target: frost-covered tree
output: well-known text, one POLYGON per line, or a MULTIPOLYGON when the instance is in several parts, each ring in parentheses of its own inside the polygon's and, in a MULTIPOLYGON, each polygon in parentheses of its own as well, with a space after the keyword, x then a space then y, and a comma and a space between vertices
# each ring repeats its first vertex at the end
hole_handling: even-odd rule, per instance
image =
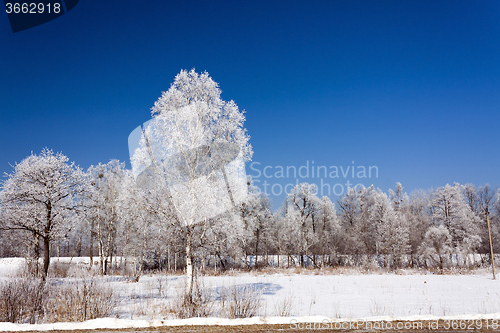
POLYGON ((276 234, 280 235, 280 240, 288 238, 291 243, 288 249, 293 249, 294 254, 299 254, 300 265, 304 264, 304 256, 307 255, 315 266, 318 266, 317 260, 319 256, 338 253, 340 246, 340 225, 335 210, 334 205, 328 197, 318 198, 316 185, 307 183, 302 183, 295 186, 289 193, 284 206, 285 212, 284 217, 281 221, 282 225, 276 234), (288 232, 290 236, 283 235, 288 232), (287 231, 282 231, 284 227, 287 231))
POLYGON ((486 220, 486 212, 490 212, 494 196, 495 196, 495 192, 488 183, 483 186, 479 187, 478 192, 477 190, 478 202, 478 208, 477 213, 482 220, 486 220))
POLYGON ((372 184, 367 190, 363 197, 363 201, 364 203, 362 211, 363 221, 363 232, 365 233, 364 239, 365 245, 368 250, 367 254, 379 254, 387 251, 382 246, 382 239, 383 235, 378 231, 384 223, 389 221, 388 219, 384 219, 386 215, 391 208, 391 205, 387 196, 381 189, 375 189, 372 184), (366 234, 371 234, 371 237, 367 236, 366 234))
POLYGON ((0 194, 0 204, 3 208, 2 227, 11 230, 23 231, 31 237, 36 256, 39 242, 40 240, 44 255, 42 277, 46 278, 50 262, 51 243, 55 240, 68 234, 75 224, 77 216, 87 205, 86 201, 92 189, 83 171, 73 163, 69 163, 69 159, 61 153, 54 154, 51 150, 44 148, 39 156, 32 154, 19 163, 15 165, 13 173, 9 174, 7 180, 3 182, 0 194))
POLYGON ((360 247, 359 236, 354 229, 358 226, 360 218, 361 210, 363 206, 361 202, 361 194, 366 190, 363 188, 359 189, 349 188, 346 194, 340 198, 337 202, 338 209, 337 210, 344 236, 341 245, 340 252, 346 254, 358 254, 364 251, 360 247))
POLYGON ((300 228, 301 224, 299 223, 300 219, 300 212, 294 209, 290 209, 286 200, 284 204, 279 211, 275 213, 275 222, 273 225, 273 233, 275 241, 275 245, 279 254, 287 254, 287 265, 295 263, 292 255, 296 255, 300 250, 297 245, 303 242, 300 228))
POLYGON ((407 213, 409 204, 409 196, 403 190, 403 186, 398 181, 396 184, 396 188, 395 190, 389 189, 389 198, 393 207, 394 211, 400 211, 404 213, 407 213))
POLYGON ((409 211, 409 198, 407 194, 403 192, 403 188, 401 184, 397 182, 395 192, 391 188, 389 191, 389 200, 391 204, 389 207, 384 210, 381 222, 378 227, 379 241, 379 250, 383 253, 390 255, 396 266, 400 266, 402 256, 409 253, 410 249, 410 230, 408 217, 409 211))
POLYGON ((334 205, 328 197, 323 196, 318 206, 318 211, 316 219, 316 224, 315 231, 316 229, 315 243, 313 246, 313 254, 330 255, 338 253, 342 239, 340 224, 335 209, 334 205))
POLYGON ((428 192, 421 190, 417 190, 412 193, 410 197, 408 219, 410 243, 410 250, 412 265, 418 265, 418 255, 420 246, 428 229, 431 225, 431 214, 429 209, 430 203, 430 197, 428 192))
POLYGON ((344 237, 343 251, 350 254, 390 254, 396 260, 408 251, 409 234, 408 213, 408 197, 403 191, 402 186, 398 183, 395 191, 390 191, 390 198, 379 189, 376 189, 373 185, 367 188, 362 187, 352 188, 338 201, 339 215, 342 224, 344 237))
POLYGON ((375 189, 373 185, 367 188, 361 186, 355 189, 349 189, 347 193, 339 200, 338 205, 340 210, 340 214, 346 234, 346 240, 349 242, 347 246, 347 252, 351 254, 378 254, 380 245, 380 237, 378 229, 383 220, 384 215, 390 206, 387 196, 379 189, 375 189))
POLYGON ((179 226, 172 223, 161 223, 161 221, 173 221, 171 208, 164 198, 163 193, 156 188, 143 189, 138 187, 132 174, 128 169, 122 180, 122 186, 118 202, 118 217, 120 221, 117 226, 117 235, 116 239, 117 249, 125 257, 124 266, 131 267, 136 282, 142 273, 143 268, 162 268, 165 261, 170 261, 170 254, 181 252, 180 244, 183 237, 183 231, 179 226))
POLYGON ((185 233, 186 271, 186 302, 192 302, 193 279, 193 258, 196 245, 200 243, 199 238, 218 217, 234 207, 246 196, 246 180, 244 176, 244 163, 251 158, 252 149, 248 142, 249 138, 243 126, 245 118, 234 101, 222 101, 219 87, 206 72, 199 74, 192 70, 188 72, 184 70, 179 73, 168 91, 163 92, 152 108, 153 118, 148 126, 143 129, 139 145, 132 158, 132 165, 138 182, 147 187, 160 187, 174 213, 174 223, 181 225, 185 233), (239 186, 242 177, 244 186, 239 186))
MULTIPOLYGON (((480 223, 478 225, 478 234, 481 238, 481 244, 479 248, 479 252, 484 253, 489 253, 490 249, 489 238, 486 217, 487 212, 489 214, 493 213, 493 207, 495 192, 488 183, 478 188, 471 184, 467 184, 463 186, 463 191, 465 199, 471 208, 472 212, 480 219, 480 223)), ((498 229, 496 225, 492 224, 492 232, 493 238, 498 238, 498 229)))
POLYGON ((318 225, 318 215, 321 202, 317 195, 317 188, 315 184, 302 183, 295 186, 288 195, 287 199, 289 219, 294 219, 294 222, 298 227, 300 235, 299 242, 297 245, 297 250, 300 256, 300 262, 302 266, 304 263, 304 255, 308 255, 317 241, 318 225), (297 214, 291 214, 294 210, 297 214))
POLYGON ((441 269, 443 269, 446 261, 446 255, 451 254, 453 250, 452 249, 452 237, 447 228, 443 225, 436 227, 434 226, 429 228, 424 237, 424 240, 420 247, 420 252, 435 263, 438 264, 441 269))
POLYGON ((116 252, 116 239, 118 224, 120 223, 119 214, 119 202, 120 194, 125 184, 125 163, 117 160, 112 160, 104 165, 100 163, 96 166, 91 166, 87 172, 92 185, 94 186, 94 190, 92 199, 93 207, 89 217, 91 222, 91 240, 90 249, 93 250, 94 235, 97 242, 100 261, 100 269, 103 274, 107 274, 108 268, 113 264, 113 257, 116 252))
POLYGON ((472 211, 477 214, 479 212, 480 208, 480 202, 479 204, 480 199, 475 185, 469 183, 464 185, 463 186, 463 192, 464 198, 467 203, 472 211))
POLYGON ((271 209, 271 202, 269 198, 254 185, 250 179, 248 180, 249 188, 249 193, 246 200, 240 206, 241 215, 244 223, 244 227, 248 234, 246 245, 246 252, 255 255, 255 267, 257 267, 258 259, 259 254, 263 254, 267 251, 270 239, 270 229, 273 216, 271 209))
POLYGON ((382 218, 382 222, 378 228, 379 240, 379 248, 380 252, 390 256, 396 266, 400 266, 402 256, 408 253, 410 248, 409 239, 409 229, 407 216, 391 207, 387 210, 382 218))
POLYGON ((478 226, 480 222, 479 218, 475 215, 471 208, 464 199, 461 185, 455 183, 454 186, 447 185, 433 192, 431 204, 433 213, 432 216, 435 226, 443 225, 450 233, 452 245, 458 252, 470 253, 478 247, 480 243, 479 231, 478 226))

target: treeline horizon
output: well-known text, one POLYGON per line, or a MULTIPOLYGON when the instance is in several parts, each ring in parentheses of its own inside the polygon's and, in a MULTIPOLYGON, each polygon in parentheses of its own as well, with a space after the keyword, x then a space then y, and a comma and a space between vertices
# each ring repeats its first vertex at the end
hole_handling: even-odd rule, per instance
MULTIPOLYGON (((431 265, 443 268, 451 263, 451 256, 455 255, 455 265, 465 267, 472 265, 468 258, 468 254, 490 254, 490 248, 487 219, 490 220, 493 249, 500 247, 500 191, 487 184, 479 187, 469 184, 462 185, 457 183, 425 191, 420 190, 407 194, 400 183, 386 193, 373 186, 351 188, 334 203, 326 196, 318 198, 316 184, 299 183, 289 193, 279 209, 273 212, 270 199, 253 184, 252 179, 248 176, 248 197, 233 210, 192 226, 194 257, 198 265, 213 265, 215 260, 220 268, 236 258, 253 256, 265 266, 264 258, 274 255, 288 256, 296 265, 305 266, 305 260, 314 267, 343 265, 340 256, 381 256, 385 267, 425 267, 431 265)), ((131 171, 125 168, 125 163, 115 160, 94 166, 85 171, 71 163, 66 156, 44 149, 40 155, 31 155, 15 166, 14 172, 8 175, 0 190, 0 257, 44 258, 44 263, 40 270, 46 274, 51 256, 74 257, 89 256, 98 263, 102 274, 107 274, 109 269, 117 265, 116 257, 127 258, 126 262, 138 275, 144 269, 159 269, 182 265, 186 239, 186 231, 176 218, 170 203, 161 188, 144 189, 137 186, 131 171), (47 211, 54 216, 46 220, 47 211)), ((41 274, 37 265, 35 274, 41 274)))

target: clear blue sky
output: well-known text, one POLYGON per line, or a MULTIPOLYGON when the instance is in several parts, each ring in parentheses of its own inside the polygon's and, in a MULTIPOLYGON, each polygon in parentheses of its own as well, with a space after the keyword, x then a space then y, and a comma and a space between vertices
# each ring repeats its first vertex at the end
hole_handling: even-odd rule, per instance
MULTIPOLYGON (((115 159, 129 162, 127 139, 133 129, 150 118, 150 108, 163 91, 168 89, 175 75, 182 69, 206 70, 219 83, 225 100, 233 99, 248 114, 246 123, 254 150, 255 170, 270 165, 273 175, 278 165, 299 167, 307 163, 328 166, 378 166, 378 176, 370 179, 327 178, 324 183, 345 185, 346 181, 375 185, 386 191, 399 180, 407 190, 435 188, 452 182, 500 185, 500 1, 327 1, 110 1, 82 0, 75 8, 58 19, 23 32, 12 34, 6 13, 0 15, 0 173, 12 171, 9 163, 19 162, 32 151, 39 153, 44 146, 62 152, 86 170, 90 165, 115 159)), ((267 181, 273 184, 295 183, 295 179, 273 179, 267 181)), ((273 197, 275 208, 281 204, 282 195, 273 197)), ((299 180, 320 183, 320 178, 299 180)), ((257 172, 247 167, 247 173, 255 176, 257 172)))

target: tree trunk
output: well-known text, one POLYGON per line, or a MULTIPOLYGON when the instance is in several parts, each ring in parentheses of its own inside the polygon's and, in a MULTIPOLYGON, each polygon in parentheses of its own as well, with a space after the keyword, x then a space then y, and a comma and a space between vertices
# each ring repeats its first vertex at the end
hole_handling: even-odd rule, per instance
POLYGON ((47 276, 50 262, 50 234, 52 219, 52 203, 49 201, 47 205, 47 210, 46 223, 44 231, 42 238, 43 239, 44 251, 44 257, 42 277, 43 281, 45 281, 47 276))
POLYGON ((170 245, 167 249, 167 268, 170 273, 171 270, 171 264, 170 249, 170 245))
POLYGON ((260 230, 258 228, 256 231, 256 235, 255 252, 255 264, 254 268, 257 269, 258 267, 258 250, 260 234, 260 230))
POLYGON ((105 266, 104 249, 103 238, 100 226, 100 224, 98 221, 97 228, 97 232, 98 246, 100 262, 100 273, 103 275, 105 275, 105 266))
POLYGON ((93 252, 94 234, 94 222, 92 218, 91 228, 90 237, 90 246, 89 250, 90 264, 91 269, 93 265, 93 252))
POLYGON ((190 304, 192 303, 193 283, 194 278, 193 274, 192 251, 192 231, 189 227, 187 231, 186 244, 186 276, 185 297, 185 301, 190 304))
POLYGON ((39 236, 35 233, 33 234, 34 240, 34 273, 35 277, 38 277, 39 273, 39 261, 40 255, 39 236))
POLYGON ((106 247, 105 260, 104 275, 107 275, 108 269, 108 262, 110 267, 112 264, 112 258, 111 239, 111 230, 109 230, 107 234, 106 241, 106 247))
POLYGON ((49 237, 45 236, 47 237, 43 237, 44 249, 44 257, 42 277, 43 281, 45 281, 47 276, 50 262, 50 241, 49 237))

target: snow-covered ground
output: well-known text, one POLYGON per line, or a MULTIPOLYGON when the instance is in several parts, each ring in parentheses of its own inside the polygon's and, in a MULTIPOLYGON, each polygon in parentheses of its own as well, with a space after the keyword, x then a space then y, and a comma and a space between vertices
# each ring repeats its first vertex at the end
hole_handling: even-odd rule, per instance
MULTIPOLYGON (((214 318, 204 319, 196 319, 194 323, 257 323, 261 322, 278 323, 290 323, 290 318, 271 318, 278 316, 287 303, 291 305, 287 316, 299 318, 326 318, 345 320, 376 317, 385 318, 433 318, 447 316, 457 316, 471 318, 496 318, 500 312, 500 285, 486 270, 476 271, 474 275, 439 275, 400 271, 398 275, 389 273, 381 274, 363 274, 351 271, 347 274, 294 274, 290 273, 270 274, 236 273, 229 275, 199 277, 198 282, 202 289, 207 291, 217 300, 222 288, 251 286, 261 300, 261 306, 257 315, 268 319, 258 318, 232 321, 214 318)), ((137 284, 132 282, 127 277, 117 276, 97 277, 99 281, 113 289, 119 298, 119 306, 114 319, 92 321, 85 324, 102 327, 123 327, 189 323, 189 321, 173 320, 172 316, 161 309, 175 301, 182 291, 184 280, 183 275, 143 275, 137 284)), ((0 277, 5 280, 10 278, 22 264, 22 259, 0 259, 0 277)), ((0 324, 0 330, 20 329, 33 326, 6 324, 0 324)), ((71 327, 80 328, 79 324, 58 324, 67 328, 71 327)), ((45 324, 36 328, 53 327, 54 324, 45 324)), ((84 259, 77 258, 71 261, 84 263, 84 259)))

